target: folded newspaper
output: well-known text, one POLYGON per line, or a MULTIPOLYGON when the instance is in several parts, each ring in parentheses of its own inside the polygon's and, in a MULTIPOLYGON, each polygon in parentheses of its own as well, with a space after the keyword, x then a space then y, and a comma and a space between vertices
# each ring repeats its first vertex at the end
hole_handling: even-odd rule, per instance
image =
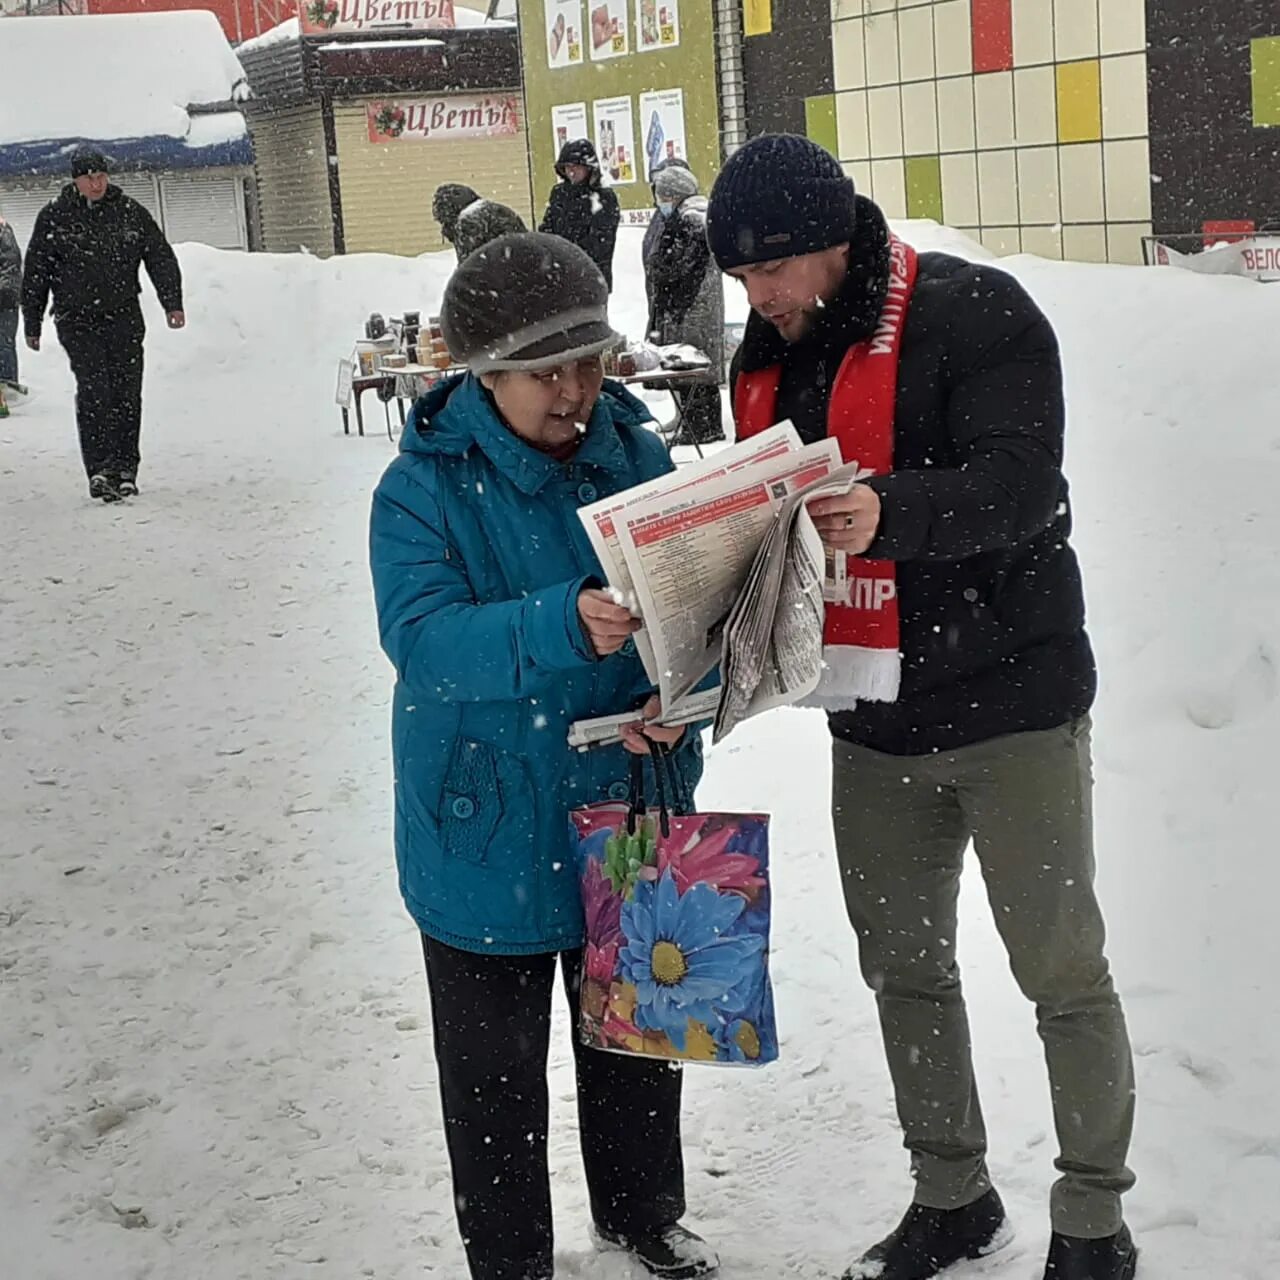
MULTIPOLYGON (((579 513, 608 582, 644 625, 633 638, 647 673, 658 688, 664 712, 658 723, 669 726, 712 719, 717 743, 744 720, 771 708, 797 702, 817 688, 822 668, 824 548, 804 504, 814 497, 847 492, 860 475, 857 462, 842 464, 837 443, 830 439, 803 446, 791 423, 787 422, 701 461, 581 509, 579 513), (711 690, 698 688, 719 666, 720 684, 711 690)), ((619 727, 636 719, 633 713, 576 722, 570 729, 569 744, 583 749, 619 740, 619 727)))

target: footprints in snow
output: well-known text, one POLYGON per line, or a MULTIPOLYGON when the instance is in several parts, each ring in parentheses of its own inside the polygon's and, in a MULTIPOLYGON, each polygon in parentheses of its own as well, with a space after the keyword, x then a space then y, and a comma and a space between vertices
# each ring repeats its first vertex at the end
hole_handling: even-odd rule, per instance
POLYGON ((1262 714, 1275 699, 1280 683, 1275 657, 1266 643, 1259 643, 1225 684, 1214 686, 1206 685, 1188 695, 1184 703, 1187 716, 1196 726, 1209 730, 1219 730, 1262 714))

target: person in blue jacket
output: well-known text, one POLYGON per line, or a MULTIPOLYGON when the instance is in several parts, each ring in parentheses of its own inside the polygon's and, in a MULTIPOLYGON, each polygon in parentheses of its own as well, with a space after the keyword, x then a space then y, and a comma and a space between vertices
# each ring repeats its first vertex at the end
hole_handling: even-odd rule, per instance
MULTIPOLYGON (((608 324, 606 282, 584 251, 555 236, 525 233, 500 237, 466 259, 446 287, 441 320, 451 353, 470 370, 415 403, 396 458, 375 491, 371 522, 371 563, 382 645, 398 673, 393 708, 396 846, 401 892, 423 940, 443 1109, 458 1217, 473 1280, 548 1280, 553 1274, 546 1073, 552 992, 558 965, 575 1011, 584 930, 569 810, 628 795, 631 754, 648 754, 648 738, 667 744, 682 787, 690 796, 702 772, 699 735, 647 724, 661 709, 630 638, 639 623, 604 590, 600 568, 577 514, 579 508, 671 470, 644 404, 603 377, 601 354, 618 340, 608 324), (573 720, 635 709, 622 745, 578 754, 566 742, 573 720)), ((574 1036, 582 1152, 597 1243, 629 1252, 655 1276, 695 1278, 717 1270, 716 1254, 679 1223, 685 1209, 680 1124, 681 1073, 668 1064, 584 1048, 574 1036)))

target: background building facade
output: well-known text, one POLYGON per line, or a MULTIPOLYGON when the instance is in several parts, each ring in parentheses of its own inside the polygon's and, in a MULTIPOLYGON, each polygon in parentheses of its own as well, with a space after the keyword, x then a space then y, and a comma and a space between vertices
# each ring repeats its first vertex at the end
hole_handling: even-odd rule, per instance
POLYGON ((1094 261, 1142 262, 1144 241, 1154 233, 1177 243, 1280 226, 1280 3, 1273 0, 823 0, 743 0, 747 134, 780 128, 802 131, 835 151, 859 186, 893 216, 934 218, 965 231, 998 254, 1021 252, 1094 261), (830 25, 830 44, 811 39, 816 27, 830 25))

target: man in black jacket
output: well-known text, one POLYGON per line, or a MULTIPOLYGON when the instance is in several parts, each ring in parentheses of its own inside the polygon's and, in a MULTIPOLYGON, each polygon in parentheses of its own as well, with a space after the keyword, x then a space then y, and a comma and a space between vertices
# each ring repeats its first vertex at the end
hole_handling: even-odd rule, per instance
POLYGON ((875 453, 873 401, 882 396, 892 460, 846 495, 810 505, 829 557, 826 705, 833 737, 833 816, 839 865, 864 977, 876 993, 888 1063, 915 1179, 914 1203, 896 1230, 852 1265, 847 1279, 927 1280, 951 1264, 991 1252, 1006 1239, 1006 1215, 991 1182, 955 951, 957 892, 965 849, 972 839, 1016 980, 1035 1007, 1048 1065, 1060 1148, 1046 1280, 1130 1280, 1138 1255, 1120 1212, 1134 1108, 1133 1068, 1126 1027, 1104 953, 1104 924, 1094 891, 1089 714, 1096 683, 1062 466, 1064 415, 1059 348, 1048 320, 1011 276, 935 252, 918 255, 892 238, 879 208, 857 195, 835 159, 805 138, 759 137, 731 157, 711 195, 708 233, 717 262, 745 285, 753 311, 732 375, 740 434, 789 417, 806 441, 836 435, 848 461, 875 453), (889 684, 849 696, 869 649, 831 647, 831 616, 866 619, 874 608, 897 611, 896 642, 875 653, 893 669, 889 684))
POLYGON ((22 256, 14 230, 0 214, 0 418, 7 417, 9 410, 5 395, 6 387, 20 393, 26 390, 18 383, 19 372, 16 345, 21 290, 22 256))
POLYGON ((561 180, 551 192, 547 209, 539 226, 541 232, 557 235, 579 246, 590 256, 600 270, 611 293, 613 280, 612 267, 617 234, 621 218, 620 207, 615 193, 603 185, 601 169, 594 146, 587 138, 565 142, 555 169, 561 180))
POLYGON ((81 147, 72 158, 73 183, 39 213, 29 244, 21 294, 27 346, 40 350, 44 317, 51 298, 60 343, 66 349, 77 384, 76 413, 82 454, 92 497, 111 502, 136 494, 142 405, 144 321, 139 303, 139 266, 145 265, 173 330, 185 326, 181 273, 177 259, 153 218, 144 208, 109 182, 107 160, 97 151, 81 147))

